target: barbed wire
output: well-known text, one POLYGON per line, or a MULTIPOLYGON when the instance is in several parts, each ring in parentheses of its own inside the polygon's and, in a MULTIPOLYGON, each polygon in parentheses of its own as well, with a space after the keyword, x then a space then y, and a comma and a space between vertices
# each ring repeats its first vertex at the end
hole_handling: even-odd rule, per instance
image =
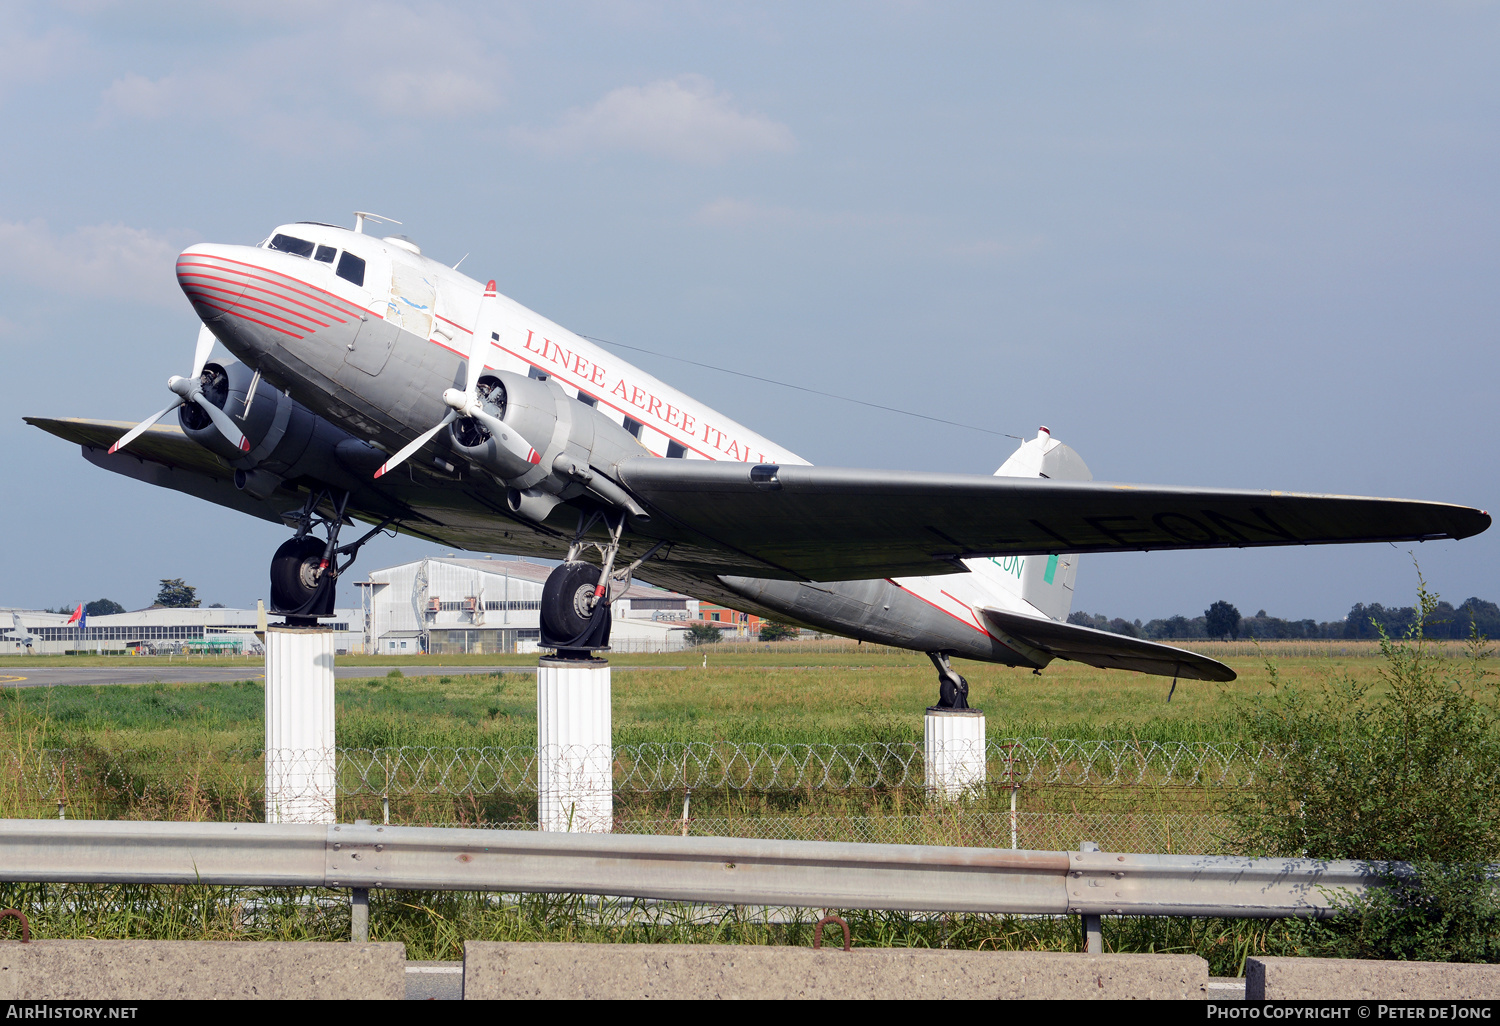
MULTIPOLYGON (((629 744, 596 753, 579 749, 542 753, 549 759, 579 760, 610 755, 615 792, 852 790, 924 788, 928 754, 920 743, 780 744, 713 742, 629 744)), ((1221 742, 1094 741, 1036 738, 987 741, 984 752, 988 788, 1049 786, 1234 788, 1252 785, 1277 756, 1269 746, 1221 742)), ((268 761, 262 749, 238 749, 220 754, 40 749, 0 752, 0 789, 11 788, 31 800, 49 801, 90 787, 126 794, 192 772, 203 784, 264 794, 268 761)), ((422 796, 536 794, 539 752, 535 747, 437 747, 335 748, 331 764, 339 795, 422 796)), ((293 779, 329 773, 330 760, 324 751, 272 752, 271 771, 283 792, 293 779)))

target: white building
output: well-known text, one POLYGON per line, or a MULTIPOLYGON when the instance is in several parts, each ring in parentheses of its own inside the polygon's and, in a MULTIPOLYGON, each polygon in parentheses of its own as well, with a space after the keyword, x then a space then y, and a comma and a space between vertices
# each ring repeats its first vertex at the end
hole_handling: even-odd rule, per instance
MULTIPOLYGON (((70 652, 135 652, 143 654, 187 651, 244 654, 260 651, 255 633, 258 628, 256 609, 154 607, 130 612, 88 617, 85 629, 67 623, 69 615, 27 610, 0 610, 0 653, 64 654, 70 652), (29 649, 19 639, 14 622, 16 618, 34 640, 29 649)), ((340 653, 355 652, 363 639, 360 609, 339 609, 331 624, 336 632, 335 645, 340 653)))
MULTIPOLYGON (((425 650, 434 654, 495 654, 533 651, 539 639, 539 611, 543 585, 553 567, 519 560, 432 557, 371 572, 368 580, 360 583, 366 652, 388 655, 416 654, 425 650)), ((684 647, 687 624, 698 617, 697 599, 636 582, 612 604, 611 650, 624 652, 675 651, 684 647)))

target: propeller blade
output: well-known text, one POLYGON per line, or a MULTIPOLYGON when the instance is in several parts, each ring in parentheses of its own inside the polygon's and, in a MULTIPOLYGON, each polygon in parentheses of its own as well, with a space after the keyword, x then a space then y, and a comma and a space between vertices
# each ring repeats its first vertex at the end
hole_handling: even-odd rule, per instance
POLYGON ((475 327, 471 337, 467 363, 465 394, 471 406, 476 397, 478 381, 490 348, 492 333, 496 331, 497 308, 495 280, 491 280, 487 283, 476 317, 475 327))
POLYGON ((201 326, 197 341, 191 379, 198 379, 200 376, 214 345, 215 337, 206 326, 201 326))
POLYGON ((228 441, 242 452, 248 452, 250 448, 249 441, 226 413, 212 403, 199 391, 193 395, 194 402, 207 413, 220 432, 228 441))
POLYGON ((453 422, 458 416, 457 411, 450 411, 437 425, 420 435, 394 455, 373 474, 374 478, 378 479, 391 470, 402 463, 426 444, 441 430, 453 422))
POLYGON ((134 427, 113 444, 107 452, 112 454, 126 447, 166 415, 181 406, 185 400, 178 396, 170 405, 134 427))
POLYGON ((541 455, 514 429, 489 413, 482 410, 476 410, 471 415, 485 427, 499 444, 521 459, 532 464, 539 464, 541 455))

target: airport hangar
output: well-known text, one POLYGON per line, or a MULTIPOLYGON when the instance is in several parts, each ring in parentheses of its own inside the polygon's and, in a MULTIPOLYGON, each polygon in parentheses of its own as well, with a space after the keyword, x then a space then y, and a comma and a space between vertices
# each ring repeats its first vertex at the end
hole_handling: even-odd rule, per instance
MULTIPOLYGON (((339 654, 505 654, 534 652, 539 638, 539 607, 543 584, 553 567, 520 560, 446 558, 430 557, 370 572, 366 580, 355 582, 361 606, 337 609, 332 625, 339 654)), ((263 628, 262 614, 256 609, 154 607, 120 614, 91 616, 82 632, 65 614, 23 610, 0 610, 0 653, 62 654, 72 652, 259 652, 255 631, 263 628), (11 612, 15 612, 33 640, 29 650, 13 628, 11 612)), ((734 631, 737 623, 700 619, 700 604, 696 599, 635 581, 612 605, 611 649, 618 652, 676 651, 686 647, 688 627, 705 621, 720 629, 734 631)))

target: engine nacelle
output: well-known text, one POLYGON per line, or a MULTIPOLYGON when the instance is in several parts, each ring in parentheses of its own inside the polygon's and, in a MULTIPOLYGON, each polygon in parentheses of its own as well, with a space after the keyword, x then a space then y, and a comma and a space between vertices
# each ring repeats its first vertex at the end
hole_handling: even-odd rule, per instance
POLYGON ((458 453, 493 476, 507 491, 508 508, 522 517, 540 522, 561 502, 587 494, 609 506, 621 506, 638 516, 646 515, 620 488, 595 468, 612 465, 622 459, 642 454, 639 440, 594 408, 568 395, 555 381, 533 379, 506 371, 488 371, 481 377, 478 388, 487 412, 500 419, 505 428, 514 430, 532 451, 526 460, 473 418, 459 418, 450 429, 450 441, 458 453))
POLYGON ((253 369, 240 362, 206 364, 204 371, 204 398, 229 414, 251 444, 248 453, 234 449, 197 405, 188 403, 179 408, 178 421, 187 436, 220 458, 231 471, 236 488, 256 498, 270 498, 287 480, 308 477, 331 486, 354 490, 367 487, 373 470, 387 458, 385 454, 321 418, 262 379, 257 378, 253 369))

